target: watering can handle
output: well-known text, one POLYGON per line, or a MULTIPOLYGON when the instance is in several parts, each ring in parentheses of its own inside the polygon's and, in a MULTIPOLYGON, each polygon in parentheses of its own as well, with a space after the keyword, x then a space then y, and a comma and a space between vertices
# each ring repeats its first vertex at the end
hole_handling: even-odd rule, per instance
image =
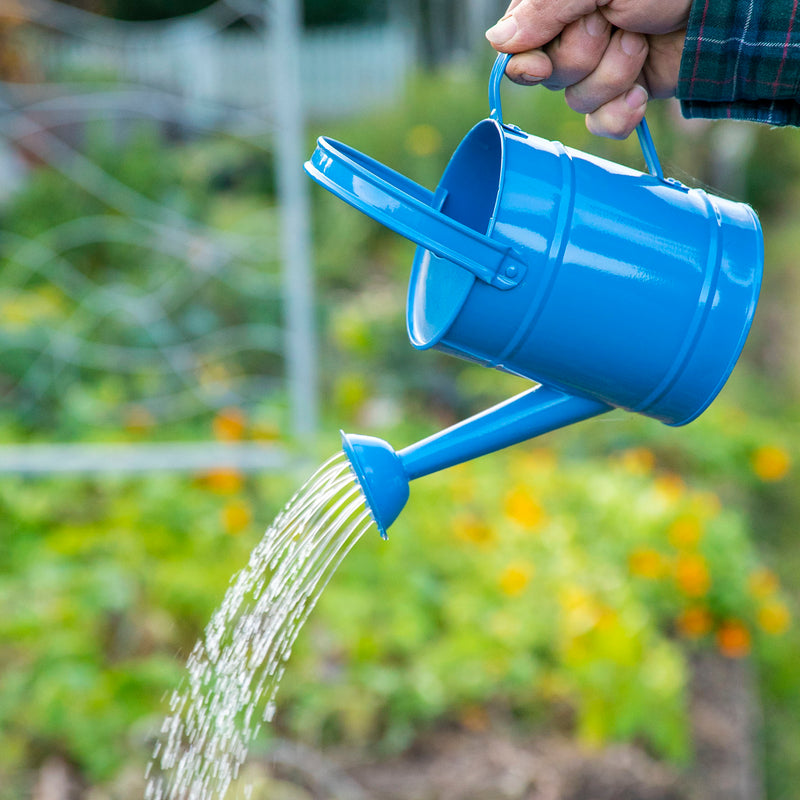
POLYGON ((441 197, 373 159, 339 142, 320 136, 315 151, 305 165, 306 172, 315 180, 337 196, 369 216, 438 256, 452 261, 494 287, 505 290, 515 287, 525 276, 527 265, 513 249, 453 219, 440 211, 441 197))
MULTIPOLYGON (((502 53, 497 56, 490 75, 489 90, 490 117, 503 125, 502 106, 500 92, 500 85, 508 63, 512 54, 502 53)), ((659 180, 664 180, 664 174, 646 121, 643 117, 636 130, 647 167, 650 173, 659 180)))

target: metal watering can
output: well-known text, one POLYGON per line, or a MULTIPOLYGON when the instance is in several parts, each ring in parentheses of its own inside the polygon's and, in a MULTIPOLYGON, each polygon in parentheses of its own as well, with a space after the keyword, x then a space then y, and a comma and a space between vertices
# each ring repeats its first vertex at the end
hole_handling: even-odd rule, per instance
POLYGON ((406 504, 411 480, 619 407, 674 425, 687 424, 704 411, 721 389, 737 361, 754 316, 763 268, 763 241, 759 220, 751 207, 690 188, 664 176, 645 120, 637 129, 649 175, 536 137, 503 122, 499 88, 509 56, 499 55, 489 81, 490 117, 478 123, 459 144, 434 193, 344 144, 322 137, 305 168, 309 175, 340 198, 418 245, 411 272, 406 323, 412 344, 419 349, 434 348, 531 379, 541 385, 398 452, 377 437, 343 433, 343 444, 382 536, 406 504))

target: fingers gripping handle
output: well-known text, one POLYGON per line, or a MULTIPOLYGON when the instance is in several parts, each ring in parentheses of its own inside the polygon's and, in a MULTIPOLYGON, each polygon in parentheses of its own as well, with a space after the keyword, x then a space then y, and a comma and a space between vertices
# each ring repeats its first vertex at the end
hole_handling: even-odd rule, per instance
POLYGON ((466 226, 438 210, 434 194, 405 177, 355 150, 333 140, 321 137, 311 158, 305 165, 306 172, 325 188, 379 222, 435 254, 454 262, 488 284, 500 289, 510 289, 519 284, 526 272, 526 264, 514 250, 466 226))
MULTIPOLYGON (((500 91, 500 86, 508 63, 512 54, 502 53, 497 56, 490 75, 489 86, 489 95, 490 117, 503 125, 502 105, 500 91)), ((636 130, 647 167, 650 173, 659 180, 664 180, 664 174, 646 121, 643 117, 636 130)))

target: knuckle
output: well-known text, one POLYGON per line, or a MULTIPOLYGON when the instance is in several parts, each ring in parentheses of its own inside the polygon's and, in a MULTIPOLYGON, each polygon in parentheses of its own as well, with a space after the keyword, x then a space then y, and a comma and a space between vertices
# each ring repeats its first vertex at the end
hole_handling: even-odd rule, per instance
POLYGON ((583 91, 581 86, 568 86, 565 91, 565 99, 569 107, 576 112, 587 114, 595 112, 600 105, 600 103, 596 95, 583 91))

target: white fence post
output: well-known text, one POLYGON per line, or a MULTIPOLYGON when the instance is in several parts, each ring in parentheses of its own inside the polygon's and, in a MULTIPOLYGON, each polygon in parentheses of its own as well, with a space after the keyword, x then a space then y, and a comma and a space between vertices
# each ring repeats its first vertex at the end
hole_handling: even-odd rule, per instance
POLYGON ((316 431, 318 422, 318 391, 309 221, 310 215, 308 183, 301 167, 307 156, 303 105, 300 75, 301 11, 299 0, 271 0, 267 37, 275 55, 272 79, 276 109, 276 164, 280 202, 286 319, 285 330, 292 426, 294 433, 302 438, 308 438, 316 431))

